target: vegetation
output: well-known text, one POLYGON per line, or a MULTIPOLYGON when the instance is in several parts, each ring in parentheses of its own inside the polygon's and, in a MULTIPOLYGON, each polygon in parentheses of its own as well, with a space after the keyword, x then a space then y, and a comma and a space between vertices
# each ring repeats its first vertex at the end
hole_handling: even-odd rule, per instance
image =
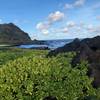
POLYGON ((30 54, 28 53, 31 51, 27 50, 22 49, 24 50, 13 48, 14 49, 5 47, 1 49, 0 50, 0 66, 6 63, 11 60, 18 59, 16 58, 20 57, 30 54))
POLYGON ((1 63, 0 74, 0 100, 43 100, 43 98, 49 96, 53 96, 57 98, 57 100, 100 100, 99 92, 95 89, 93 88, 91 84, 93 80, 94 79, 90 79, 87 75, 87 69, 88 63, 85 61, 83 61, 78 65, 74 68, 73 69, 70 63, 75 54, 74 52, 59 54, 58 56, 49 58, 46 58, 46 54, 48 53, 48 51, 36 50, 13 49, 7 50, 4 49, 0 51, 0 60, 2 59, 1 63))
MULTIPOLYGON (((19 49, 19 48, 12 48, 12 47, 3 47, 2 49, 0 49, 0 66, 8 62, 8 61, 12 61, 18 58, 22 58, 23 57, 32 55, 33 52, 33 50, 30 50, 30 49, 19 49)), ((41 50, 41 52, 39 53, 38 50, 34 50, 34 56, 38 54, 44 53, 44 51, 41 50)), ((45 52, 47 52, 45 51, 45 52)))

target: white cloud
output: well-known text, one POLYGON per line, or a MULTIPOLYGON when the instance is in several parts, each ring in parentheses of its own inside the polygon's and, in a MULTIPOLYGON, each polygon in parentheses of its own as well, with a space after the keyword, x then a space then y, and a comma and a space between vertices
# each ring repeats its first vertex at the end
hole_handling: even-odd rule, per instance
POLYGON ((68 22, 67 23, 67 27, 71 28, 77 25, 76 24, 74 21, 70 21, 68 22))
POLYGON ((55 12, 48 15, 50 16, 48 16, 46 21, 42 22, 40 22, 36 25, 36 29, 40 31, 41 32, 46 35, 49 34, 49 29, 51 28, 52 24, 56 23, 55 22, 63 20, 64 16, 64 13, 60 12, 61 11, 57 11, 55 12))
POLYGON ((78 32, 82 30, 83 29, 79 26, 77 26, 76 29, 78 32))
POLYGON ((44 35, 48 35, 49 34, 49 30, 43 30, 41 31, 44 35))
POLYGON ((69 28, 65 27, 60 31, 63 33, 68 33, 68 29, 69 28))
POLYGON ((36 29, 37 29, 42 33, 46 35, 49 33, 49 30, 48 30, 50 26, 50 24, 48 23, 43 23, 41 22, 37 24, 36 29))
POLYGON ((64 9, 72 9, 73 7, 73 5, 71 4, 66 3, 64 7, 64 9))
POLYGON ((94 31, 94 26, 91 24, 87 26, 87 30, 91 32, 94 31))
POLYGON ((100 34, 100 26, 97 26, 96 29, 95 33, 96 32, 100 34))
POLYGON ((87 31, 91 33, 100 33, 100 26, 94 26, 91 24, 87 26, 87 31))
POLYGON ((43 31, 41 30, 46 30, 51 26, 47 23, 45 23, 39 22, 36 27, 38 30, 43 31))
POLYGON ((63 19, 64 17, 64 13, 60 12, 61 11, 57 11, 53 13, 51 13, 48 17, 48 21, 51 23, 59 21, 63 19))
POLYGON ((83 6, 84 5, 86 0, 76 0, 75 2, 70 4, 66 3, 64 6, 65 9, 71 9, 77 7, 83 6))
POLYGON ((77 0, 74 4, 74 6, 83 6, 85 4, 85 0, 77 0))

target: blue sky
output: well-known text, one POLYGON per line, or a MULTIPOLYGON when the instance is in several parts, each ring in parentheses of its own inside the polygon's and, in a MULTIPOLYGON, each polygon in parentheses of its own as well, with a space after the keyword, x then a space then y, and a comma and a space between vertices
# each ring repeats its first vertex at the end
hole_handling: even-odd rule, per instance
POLYGON ((31 36, 32 39, 35 39, 34 38, 42 40, 47 39, 63 39, 76 38, 76 37, 80 38, 93 37, 97 35, 100 35, 100 0, 0 0, 0 23, 9 23, 11 22, 17 25, 31 36))

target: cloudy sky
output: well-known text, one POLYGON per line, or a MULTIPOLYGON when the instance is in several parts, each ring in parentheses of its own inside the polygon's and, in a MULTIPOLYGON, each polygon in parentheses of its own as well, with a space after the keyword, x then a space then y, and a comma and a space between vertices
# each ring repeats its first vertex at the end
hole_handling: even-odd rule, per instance
POLYGON ((9 23, 11 22, 17 25, 22 29, 28 33, 30 33, 29 34, 33 40, 35 38, 38 39, 63 39, 76 38, 76 37, 80 38, 93 37, 97 35, 100 35, 100 0, 0 0, 0 23, 9 23))

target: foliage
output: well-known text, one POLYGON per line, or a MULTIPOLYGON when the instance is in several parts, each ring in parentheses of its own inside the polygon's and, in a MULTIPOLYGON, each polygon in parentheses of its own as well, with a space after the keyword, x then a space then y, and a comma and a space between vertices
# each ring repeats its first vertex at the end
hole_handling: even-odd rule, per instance
MULTIPOLYGON (((6 63, 15 59, 20 58, 24 56, 28 56, 32 54, 33 52, 32 50, 26 49, 25 49, 12 48, 11 46, 11 48, 5 47, 3 48, 1 48, 0 51, 0 66, 4 65, 6 63)), ((36 52, 34 49, 34 55, 37 54, 37 50, 36 52)), ((44 52, 45 51, 41 51, 40 53, 44 52)), ((39 53, 38 52, 38 54, 39 54, 39 53)))
POLYGON ((44 56, 48 53, 47 52, 41 51, 31 51, 28 56, 26 56, 16 59, 5 64, 0 68, 0 99, 3 100, 43 100, 44 97, 49 96, 54 96, 59 100, 80 100, 85 97, 87 96, 94 95, 96 94, 96 90, 91 86, 92 79, 89 79, 87 75, 86 76, 87 70, 88 63, 84 61, 82 63, 76 66, 78 67, 72 68, 70 63, 72 59, 75 54, 73 53, 69 53, 59 54, 57 57, 47 58, 44 56))

